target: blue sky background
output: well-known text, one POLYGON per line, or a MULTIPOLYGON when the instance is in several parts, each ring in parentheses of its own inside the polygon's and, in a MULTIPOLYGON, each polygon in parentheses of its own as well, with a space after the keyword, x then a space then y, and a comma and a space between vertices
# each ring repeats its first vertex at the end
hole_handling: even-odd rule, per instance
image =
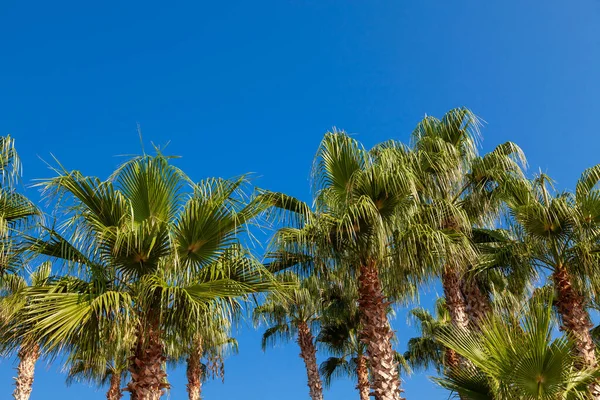
MULTIPOLYGON (((334 126, 354 133, 367 147, 390 138, 405 140, 424 113, 439 116, 452 107, 468 106, 486 120, 484 150, 507 140, 516 141, 526 152, 533 172, 540 168, 555 178, 560 188, 572 187, 582 170, 598 163, 600 99, 600 1, 516 0, 492 1, 377 1, 285 0, 213 2, 199 1, 56 2, 3 0, 0 4, 0 134, 13 134, 24 163, 24 182, 52 175, 43 162, 53 154, 68 168, 105 178, 121 160, 115 155, 141 152, 135 124, 140 123, 146 142, 170 143, 167 152, 184 157, 177 163, 196 179, 212 176, 230 177, 253 171, 256 185, 308 199, 310 163, 323 133, 334 126)), ((292 400, 308 398, 303 366, 294 343, 261 353, 259 332, 244 327, 239 334, 240 354, 227 361, 226 383, 212 382, 205 386, 205 399, 292 400)), ((32 399, 103 399, 105 393, 79 384, 67 389, 58 366, 41 363, 36 377, 32 399)), ((446 399, 448 394, 438 389, 421 373, 408 379, 405 386, 408 399, 446 399)), ((328 400, 358 398, 351 381, 338 381, 325 395, 328 400)), ((0 362, 0 398, 8 398, 14 372, 12 360, 0 362)), ((183 367, 170 373, 173 399, 186 399, 183 367)), ((401 311, 394 323, 402 347, 413 332, 401 311)), ((432 287, 423 297, 423 304, 430 305, 437 291, 432 287)), ((39 197, 35 190, 27 189, 32 198, 39 197)))

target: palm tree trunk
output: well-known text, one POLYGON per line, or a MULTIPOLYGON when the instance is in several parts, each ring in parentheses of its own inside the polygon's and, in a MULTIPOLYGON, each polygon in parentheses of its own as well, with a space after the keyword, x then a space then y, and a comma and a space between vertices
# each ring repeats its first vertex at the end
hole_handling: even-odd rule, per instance
POLYGON ((479 330, 481 323, 491 312, 490 300, 481 290, 476 280, 474 279, 469 279, 467 280, 463 280, 463 286, 462 290, 465 302, 465 309, 472 327, 479 330))
POLYGON ((16 400, 28 400, 32 391, 32 387, 34 378, 35 365, 40 355, 40 349, 38 344, 23 344, 18 352, 19 362, 17 369, 17 377, 15 380, 15 385, 16 387, 13 393, 13 398, 16 400))
POLYGON ((360 354, 357 359, 357 364, 356 371, 358 378, 358 384, 356 388, 359 392, 360 400, 370 400, 370 385, 368 372, 367 361, 363 354, 360 354))
POLYGON ((107 400, 119 400, 123 397, 122 392, 120 387, 121 383, 121 374, 119 373, 113 373, 111 376, 109 389, 106 394, 107 400))
POLYGON ((163 395, 162 390, 168 387, 166 380, 166 374, 163 370, 163 364, 166 359, 164 355, 164 347, 161 338, 158 320, 156 319, 147 324, 146 328, 138 330, 138 335, 136 347, 134 350, 134 354, 130 359, 130 364, 129 369, 132 378, 128 385, 126 390, 130 391, 131 395, 131 400, 158 400, 163 395))
MULTIPOLYGON (((572 280, 568 271, 564 265, 558 265, 555 269, 553 276, 554 283, 557 291, 557 299, 556 303, 558 311, 561 316, 563 328, 568 334, 572 336, 575 342, 576 352, 582 363, 582 367, 594 368, 598 365, 595 352, 595 346, 590 333, 592 325, 588 312, 585 307, 583 298, 572 285, 572 280)), ((600 399, 600 383, 593 383, 590 388, 593 399, 600 399)))
POLYGON ((201 366, 201 362, 203 351, 202 339, 199 335, 195 340, 194 347, 187 360, 187 368, 186 372, 188 381, 187 388, 188 396, 189 400, 201 400, 201 383, 202 385, 201 377, 202 373, 201 366))
POLYGON ((314 339, 309 327, 306 322, 303 322, 298 325, 298 343, 301 349, 300 356, 304 361, 307 373, 308 380, 309 394, 312 400, 323 400, 323 394, 322 383, 319 372, 316 357, 316 349, 314 343, 314 339))
MULTIPOLYGON (((467 329, 468 327, 469 319, 466 310, 466 303, 461 288, 462 277, 456 268, 449 265, 447 265, 442 276, 442 283, 446 302, 446 306, 450 314, 452 324, 458 328, 467 329)), ((446 361, 446 365, 451 368, 457 368, 460 364, 460 357, 453 349, 446 349, 445 355, 446 361)))
POLYGON ((360 268, 359 285, 359 297, 358 301, 362 328, 361 339, 366 345, 371 369, 373 394, 376 400, 400 400, 400 382, 397 367, 391 342, 393 335, 387 317, 387 311, 389 304, 386 300, 382 290, 376 263, 372 261, 363 264, 360 268))

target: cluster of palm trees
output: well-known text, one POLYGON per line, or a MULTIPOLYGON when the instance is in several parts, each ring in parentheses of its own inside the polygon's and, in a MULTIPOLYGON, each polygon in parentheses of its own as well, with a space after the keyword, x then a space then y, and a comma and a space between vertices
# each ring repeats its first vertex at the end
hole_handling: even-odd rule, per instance
POLYGON ((157 149, 155 154, 131 158, 105 180, 57 167, 56 177, 36 184, 54 209, 48 216, 14 189, 20 166, 11 137, 1 138, 0 238, 1 252, 0 348, 7 355, 17 352, 19 363, 14 399, 29 399, 37 358, 63 359, 69 380, 108 385, 107 399, 120 399, 126 391, 135 400, 158 400, 169 388, 166 364, 185 364, 189 399, 200 399, 203 380, 223 376, 224 357, 237 350, 231 324, 249 312, 256 326, 264 327, 263 349, 280 340, 296 340, 305 365, 310 399, 323 400, 323 388, 339 375, 354 377, 360 400, 401 400, 403 376, 417 369, 436 369, 436 382, 461 399, 600 399, 600 370, 596 356, 600 330, 592 326, 590 310, 598 308, 600 249, 600 165, 584 171, 573 192, 558 192, 544 173, 530 179, 524 174, 525 158, 518 145, 508 142, 481 156, 478 151, 480 121, 468 108, 451 109, 440 119, 427 116, 416 126, 408 145, 391 140, 367 149, 345 132, 328 132, 318 148, 313 167, 313 199, 310 204, 282 193, 251 188, 246 178, 194 181, 157 149), (417 301, 420 288, 440 280, 444 292, 432 313, 419 307, 409 312, 422 335, 414 338, 397 337, 389 322, 396 308, 417 301), (256 224, 274 229, 264 255, 247 246, 256 224), (317 351, 330 355, 319 365, 317 351), (405 353, 395 350, 407 340, 405 353))

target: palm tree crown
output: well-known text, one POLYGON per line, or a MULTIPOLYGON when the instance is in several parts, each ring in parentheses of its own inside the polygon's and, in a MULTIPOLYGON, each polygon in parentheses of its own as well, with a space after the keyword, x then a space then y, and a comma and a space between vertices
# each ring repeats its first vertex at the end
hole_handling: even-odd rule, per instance
POLYGON ((585 399, 589 398, 588 385, 596 379, 599 373, 597 369, 579 369, 577 357, 572 353, 572 345, 566 337, 555 338, 553 334, 554 326, 551 304, 552 296, 542 294, 533 298, 524 308, 509 310, 515 317, 507 319, 497 314, 485 320, 480 331, 471 332, 455 328, 446 330, 438 335, 441 342, 469 360, 470 364, 444 378, 437 380, 439 384, 458 393, 465 399, 481 399, 500 400, 585 399))
POLYGON ((50 348, 77 346, 79 355, 98 354, 102 341, 99 335, 117 324, 137 331, 135 355, 129 364, 132 380, 128 388, 136 399, 156 398, 167 385, 162 365, 165 359, 164 339, 174 331, 187 338, 194 330, 211 303, 272 289, 277 286, 268 273, 240 244, 235 235, 265 207, 255 200, 247 202, 242 190, 245 180, 208 179, 195 184, 180 170, 169 163, 169 158, 160 154, 153 156, 146 155, 134 158, 117 169, 107 181, 83 176, 77 171, 58 171, 59 176, 40 184, 48 195, 61 196, 64 211, 70 216, 61 233, 48 229, 47 239, 30 239, 29 250, 62 260, 74 275, 35 293, 33 304, 27 310, 31 320, 35 321, 34 331, 46 340, 50 348))

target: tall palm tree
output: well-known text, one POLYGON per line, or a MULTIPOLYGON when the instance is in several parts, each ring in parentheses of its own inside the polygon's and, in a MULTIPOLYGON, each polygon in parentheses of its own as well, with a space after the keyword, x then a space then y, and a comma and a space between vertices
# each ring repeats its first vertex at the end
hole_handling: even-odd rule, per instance
MULTIPOLYGON (((441 120, 428 115, 418 124, 413 134, 413 169, 418 185, 417 210, 413 213, 409 229, 401 231, 398 239, 398 250, 405 263, 414 263, 421 268, 424 275, 431 274, 441 276, 444 293, 452 324, 463 329, 468 329, 469 319, 464 289, 469 293, 476 294, 477 286, 465 287, 465 273, 478 261, 478 253, 473 239, 472 227, 491 225, 494 221, 502 203, 504 181, 522 178, 521 166, 525 161, 521 150, 515 144, 508 142, 496 147, 492 152, 480 157, 477 152, 480 120, 467 108, 459 108, 448 111, 441 120)), ((447 351, 447 364, 455 366, 460 362, 453 351, 447 351)), ((470 300, 471 308, 479 306, 476 297, 470 300)))
POLYGON ((51 264, 47 262, 39 266, 26 277, 16 274, 5 274, 0 279, 0 336, 5 338, 19 336, 20 340, 16 343, 10 340, 6 340, 1 344, 8 351, 14 350, 18 347, 18 353, 19 362, 13 395, 14 400, 28 400, 32 391, 36 363, 41 354, 40 344, 36 340, 29 332, 31 325, 23 312, 31 300, 28 289, 47 285, 51 280, 51 264))
POLYGON ((511 318, 507 319, 498 314, 491 315, 482 322, 482 329, 477 331, 469 331, 455 327, 438 333, 438 338, 443 345, 455 351, 470 362, 460 370, 454 371, 445 378, 435 379, 441 386, 456 392, 464 399, 516 400, 569 399, 589 399, 588 385, 596 379, 599 374, 598 368, 587 368, 582 370, 577 367, 578 357, 572 351, 572 345, 567 337, 555 337, 551 301, 551 296, 536 296, 525 308, 507 311, 510 314, 518 316, 516 322, 511 318))
MULTIPOLYGON (((600 166, 595 166, 585 171, 577 183, 575 193, 551 193, 548 186, 551 182, 547 176, 542 174, 532 181, 517 180, 513 183, 508 203, 511 215, 532 262, 531 267, 549 272, 557 294, 555 304, 562 321, 562 327, 572 337, 577 354, 585 367, 594 368, 598 365, 595 347, 590 331, 592 326, 587 308, 592 300, 591 294, 596 293, 599 286, 597 270, 599 261, 598 254, 600 247, 600 191, 596 188, 600 178, 600 166)), ((594 398, 600 398, 600 385, 596 384, 592 389, 594 398)))
POLYGON ((275 236, 276 249, 290 261, 310 259, 314 269, 342 269, 357 282, 361 327, 360 338, 366 345, 371 368, 373 394, 377 400, 398 400, 400 396, 400 386, 396 359, 391 340, 393 336, 387 316, 390 298, 406 293, 408 273, 394 256, 394 238, 405 220, 411 206, 411 197, 414 193, 415 187, 408 164, 397 161, 402 149, 378 147, 368 151, 358 142, 343 132, 333 132, 325 135, 317 153, 314 172, 315 194, 315 211, 304 203, 281 194, 270 194, 273 204, 283 209, 298 214, 300 218, 291 221, 300 225, 281 228, 275 236))
MULTIPOLYGON (((290 291, 284 299, 275 295, 269 295, 262 304, 256 307, 253 312, 253 318, 256 324, 266 322, 269 326, 263 334, 262 343, 263 350, 280 340, 290 340, 295 337, 300 349, 300 356, 304 362, 307 374, 309 393, 312 400, 323 400, 323 394, 322 381, 319 372, 316 356, 317 351, 313 331, 319 320, 321 313, 321 290, 314 276, 302 280, 299 287, 290 291)), ((281 279, 288 281, 294 281, 298 279, 294 274, 288 272, 281 275, 281 279)))
POLYGON ((40 183, 47 196, 56 196, 63 201, 58 209, 68 216, 61 233, 50 229, 46 238, 30 240, 29 250, 62 260, 74 275, 55 286, 36 291, 26 313, 34 323, 33 331, 47 342, 50 349, 58 349, 76 344, 84 355, 91 355, 98 351, 100 332, 113 325, 134 326, 136 339, 129 365, 131 380, 127 388, 134 400, 158 399, 168 385, 163 366, 166 359, 165 340, 169 332, 194 331, 211 301, 222 301, 278 287, 267 271, 249 255, 237 239, 237 235, 263 208, 261 203, 248 199, 243 192, 244 179, 230 180, 214 178, 195 183, 159 152, 156 156, 145 155, 131 159, 116 170, 107 181, 84 176, 78 171, 57 170, 58 177, 40 183))

